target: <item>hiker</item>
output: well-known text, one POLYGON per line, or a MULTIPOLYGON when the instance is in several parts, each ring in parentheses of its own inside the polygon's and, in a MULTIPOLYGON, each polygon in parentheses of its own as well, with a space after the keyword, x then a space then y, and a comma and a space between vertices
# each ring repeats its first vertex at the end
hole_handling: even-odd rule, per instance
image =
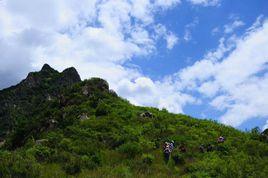
POLYGON ((165 142, 163 146, 163 151, 169 143, 167 142, 165 142))
POLYGON ((211 144, 208 144, 207 148, 207 152, 209 152, 213 151, 213 148, 211 144))
POLYGON ((141 113, 140 116, 146 118, 153 118, 153 114, 150 112, 146 111, 146 112, 141 113))
POLYGON ((200 152, 203 153, 205 152, 205 147, 202 143, 199 147, 200 152))
POLYGON ((172 151, 170 147, 170 143, 166 142, 165 143, 163 149, 163 151, 166 164, 169 160, 171 152, 172 151))
POLYGON ((172 140, 169 145, 170 146, 170 150, 173 151, 174 149, 174 141, 172 140))
POLYGON ((226 139, 222 136, 220 136, 217 140, 218 143, 223 143, 225 140, 226 139))

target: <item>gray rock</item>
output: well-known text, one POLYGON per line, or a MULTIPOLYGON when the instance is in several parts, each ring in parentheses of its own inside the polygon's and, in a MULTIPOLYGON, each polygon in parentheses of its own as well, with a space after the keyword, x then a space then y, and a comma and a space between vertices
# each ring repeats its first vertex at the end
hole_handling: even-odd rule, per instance
POLYGON ((36 139, 35 144, 40 145, 44 145, 48 143, 48 139, 39 139, 41 140, 37 140, 36 139))
POLYGON ((84 113, 83 114, 79 116, 80 121, 81 120, 85 120, 89 119, 88 115, 84 113))

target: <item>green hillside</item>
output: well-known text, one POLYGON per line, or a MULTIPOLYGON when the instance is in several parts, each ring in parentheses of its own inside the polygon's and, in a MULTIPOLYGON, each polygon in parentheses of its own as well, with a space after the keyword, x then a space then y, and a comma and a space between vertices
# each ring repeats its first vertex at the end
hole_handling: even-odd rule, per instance
POLYGON ((262 133, 256 128, 246 133, 210 120, 199 120, 186 115, 169 113, 165 109, 161 110, 154 108, 134 106, 111 90, 107 82, 98 78, 82 81, 74 68, 67 69, 61 73, 45 65, 40 72, 30 73, 27 78, 17 85, 0 91, 0 177, 12 177, 21 178, 42 177, 46 178, 75 177, 164 177, 226 177, 234 178, 238 177, 266 178, 268 174, 268 130, 262 133), (163 144, 172 139, 175 143, 175 148, 172 152, 169 161, 165 162, 163 154, 163 144), (210 143, 213 150, 201 152, 199 148, 202 143, 206 149, 210 143), (224 136, 226 140, 222 143, 217 143, 218 136, 224 136), (183 146, 187 149, 184 153, 178 148, 183 146))

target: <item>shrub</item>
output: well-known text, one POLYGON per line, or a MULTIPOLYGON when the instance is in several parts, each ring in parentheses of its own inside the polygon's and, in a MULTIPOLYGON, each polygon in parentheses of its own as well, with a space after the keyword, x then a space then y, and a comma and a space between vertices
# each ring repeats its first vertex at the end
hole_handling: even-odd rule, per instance
POLYGON ((75 157, 71 157, 71 159, 64 164, 63 168, 66 173, 72 175, 77 174, 81 172, 81 161, 79 159, 75 157))
POLYGON ((49 143, 49 147, 54 147, 58 146, 58 145, 62 139, 63 137, 63 135, 59 133, 55 132, 49 132, 47 136, 49 143))
POLYGON ((132 175, 130 171, 130 168, 125 166, 119 166, 117 167, 112 171, 113 175, 117 176, 115 177, 120 177, 125 178, 132 177, 132 175))
POLYGON ((142 157, 142 162, 147 165, 151 165, 153 163, 154 159, 155 159, 153 155, 149 154, 143 154, 142 157))
POLYGON ((38 163, 37 163, 32 159, 26 156, 22 156, 18 154, 13 154, 6 152, 0 152, 0 177, 5 177, 24 178, 34 178, 38 177, 40 172, 39 173, 40 168, 38 163))
POLYGON ((95 166, 96 165, 92 164, 92 162, 90 158, 91 157, 89 157, 86 155, 85 155, 81 157, 81 159, 83 167, 90 169, 94 168, 95 166))
POLYGON ((99 155, 97 154, 98 155, 93 154, 95 155, 90 156, 92 157, 85 155, 81 157, 83 167, 87 168, 88 169, 94 169, 101 165, 101 159, 99 155))
POLYGON ((141 147, 138 143, 134 142, 131 142, 124 144, 119 147, 118 149, 120 153, 126 154, 128 158, 134 158, 134 157, 142 152, 142 148, 141 147))
POLYGON ((218 145, 216 148, 218 152, 219 152, 223 155, 228 155, 229 153, 229 147, 226 145, 218 145))
POLYGON ((42 161, 48 161, 50 158, 52 154, 52 150, 45 146, 41 146, 40 144, 40 146, 36 146, 27 150, 27 154, 32 155, 36 158, 35 159, 41 162, 42 161))
POLYGON ((104 102, 100 102, 97 107, 96 110, 96 116, 101 116, 108 115, 108 113, 110 113, 111 108, 106 104, 104 102))
POLYGON ((258 127, 254 127, 256 128, 251 129, 250 136, 252 139, 259 140, 260 136, 260 128, 258 127))
POLYGON ((183 155, 178 152, 174 153, 173 152, 172 158, 176 166, 177 165, 181 165, 185 164, 185 160, 183 156, 183 155))
POLYGON ((62 148, 64 150, 70 150, 71 148, 72 140, 67 138, 63 138, 60 143, 59 146, 60 144, 60 148, 62 148))

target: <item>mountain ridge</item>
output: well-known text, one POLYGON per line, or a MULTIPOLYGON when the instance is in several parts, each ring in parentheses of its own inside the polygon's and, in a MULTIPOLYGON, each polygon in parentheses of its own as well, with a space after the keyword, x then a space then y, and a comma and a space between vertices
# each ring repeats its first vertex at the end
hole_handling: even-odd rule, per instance
POLYGON ((268 173, 268 139, 267 130, 261 134, 258 129, 254 129, 250 132, 243 132, 210 120, 199 120, 186 115, 169 113, 164 109, 160 110, 156 108, 135 106, 119 96, 109 88, 107 81, 99 78, 93 78, 82 81, 76 69, 72 67, 59 72, 45 64, 40 71, 29 73, 25 80, 14 86, 0 91, 0 177, 67 177, 71 176, 82 177, 266 177, 268 173), (172 140, 176 143, 168 161, 164 161, 162 145, 172 140), (218 136, 223 136, 227 140, 223 143, 217 142, 218 136), (200 150, 201 145, 204 149, 200 150))
MULTIPOLYGON (((4 113, 9 113, 16 107, 20 107, 24 108, 23 105, 24 105, 23 100, 28 96, 32 96, 38 93, 40 96, 40 102, 41 102, 51 95, 57 95, 58 90, 61 88, 70 86, 81 81, 80 77, 78 73, 75 68, 70 68, 66 69, 61 73, 51 68, 48 64, 44 64, 41 70, 37 72, 30 72, 25 79, 18 84, 0 91, 0 106, 1 104, 0 113, 1 125, 6 125, 5 120, 12 120, 10 115, 4 113)), ((11 123, 8 123, 5 128, 1 130, 2 132, 9 128, 11 123)), ((4 134, 0 133, 0 136, 4 134)))

